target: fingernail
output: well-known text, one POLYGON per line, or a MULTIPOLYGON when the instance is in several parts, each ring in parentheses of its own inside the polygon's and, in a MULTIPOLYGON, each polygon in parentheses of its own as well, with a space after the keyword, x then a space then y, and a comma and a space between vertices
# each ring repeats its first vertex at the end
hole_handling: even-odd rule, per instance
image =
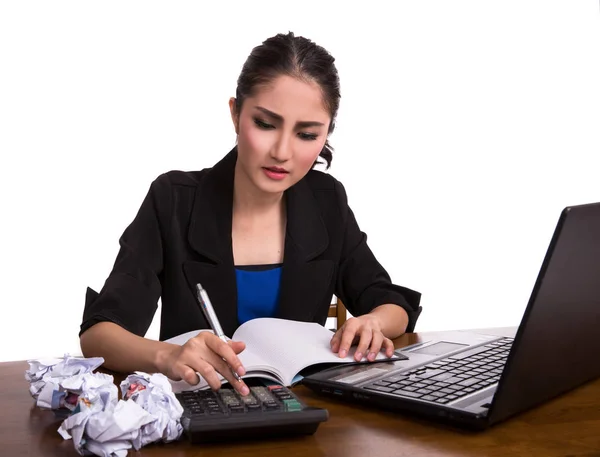
POLYGON ((370 352, 368 355, 368 359, 372 361, 373 360, 375 359, 376 355, 374 352, 370 352))
POLYGON ((358 361, 362 360, 363 356, 364 355, 360 352, 356 352, 355 357, 357 361, 358 361))
POLYGON ((346 357, 347 353, 348 352, 344 349, 343 349, 339 351, 339 356, 342 358, 346 357))
POLYGON ((245 384, 241 389, 242 396, 243 395, 247 395, 249 393, 249 389, 245 384))
POLYGON ((241 376, 245 375, 246 373, 245 368, 243 366, 239 366, 237 370, 237 374, 241 376))

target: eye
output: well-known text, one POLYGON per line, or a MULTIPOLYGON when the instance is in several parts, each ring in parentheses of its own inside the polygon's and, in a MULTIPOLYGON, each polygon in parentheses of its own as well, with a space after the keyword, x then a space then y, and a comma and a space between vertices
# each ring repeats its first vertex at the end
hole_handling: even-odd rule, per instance
POLYGON ((301 132, 297 135, 302 139, 307 141, 311 141, 316 140, 318 135, 310 133, 302 132, 301 132))
POLYGON ((260 128, 266 130, 274 129, 275 128, 273 125, 269 124, 258 118, 254 118, 254 123, 260 128))

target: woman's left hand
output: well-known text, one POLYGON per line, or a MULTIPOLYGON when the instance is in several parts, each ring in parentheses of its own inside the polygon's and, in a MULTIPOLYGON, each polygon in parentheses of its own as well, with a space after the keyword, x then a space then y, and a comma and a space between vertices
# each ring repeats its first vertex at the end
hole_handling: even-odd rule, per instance
POLYGON ((380 317, 375 314, 366 314, 361 316, 348 319, 341 328, 337 330, 330 342, 332 351, 338 353, 340 358, 346 357, 351 346, 357 343, 359 344, 354 355, 355 361, 361 361, 365 355, 368 361, 374 361, 381 349, 384 349, 387 357, 392 357, 394 350, 393 342, 383 334, 380 317))

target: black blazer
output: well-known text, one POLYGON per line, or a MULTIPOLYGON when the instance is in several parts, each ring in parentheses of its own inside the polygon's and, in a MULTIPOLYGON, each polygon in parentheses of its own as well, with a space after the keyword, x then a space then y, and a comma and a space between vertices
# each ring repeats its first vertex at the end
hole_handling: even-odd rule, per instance
MULTIPOLYGON (((162 340, 193 330, 209 327, 196 301, 195 285, 199 282, 206 288, 225 333, 230 337, 238 326, 236 281, 231 241, 233 181, 237 152, 235 148, 212 168, 193 172, 172 171, 159 176, 152 184, 135 218, 120 237, 120 249, 113 268, 99 294, 88 288, 80 334, 99 321, 111 321, 140 336, 144 336, 155 314, 159 296, 162 300, 160 336, 162 340)), ((345 191, 341 183, 326 173, 312 170, 302 180, 285 192, 287 207, 287 225, 277 317, 325 324, 333 293, 341 298, 352 315, 358 316, 369 312, 378 305, 392 303, 402 306, 409 315, 408 331, 412 331, 420 312, 420 293, 391 283, 389 276, 373 255, 348 205, 345 191)))

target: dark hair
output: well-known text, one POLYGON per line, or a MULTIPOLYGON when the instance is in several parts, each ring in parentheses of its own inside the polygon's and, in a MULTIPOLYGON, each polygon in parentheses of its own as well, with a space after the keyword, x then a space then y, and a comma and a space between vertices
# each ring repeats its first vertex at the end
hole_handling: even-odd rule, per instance
MULTIPOLYGON (((288 34, 279 34, 266 40, 260 45, 255 47, 247 59, 237 80, 236 98, 235 105, 237 113, 240 113, 245 98, 252 96, 256 88, 267 84, 280 75, 286 75, 306 81, 315 81, 322 90, 324 103, 331 117, 328 134, 333 132, 340 99, 340 87, 338 73, 334 63, 334 58, 322 47, 308 39, 289 32, 288 34)), ((327 163, 327 169, 331 165, 333 149, 327 140, 319 156, 327 163)), ((318 159, 313 166, 319 163, 318 159)))

